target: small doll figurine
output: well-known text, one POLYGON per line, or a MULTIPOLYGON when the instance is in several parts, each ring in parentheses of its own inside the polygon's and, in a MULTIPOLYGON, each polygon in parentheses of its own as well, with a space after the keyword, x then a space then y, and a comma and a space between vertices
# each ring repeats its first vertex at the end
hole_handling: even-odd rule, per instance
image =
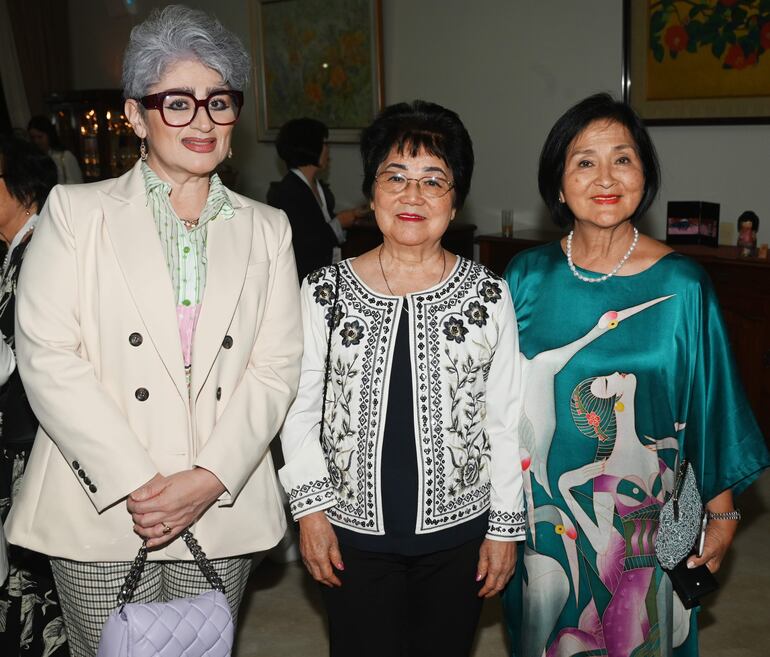
POLYGON ((740 249, 740 257, 751 257, 756 253, 757 235, 759 220, 758 216, 753 211, 745 211, 739 217, 737 221, 738 234, 737 245, 740 249))

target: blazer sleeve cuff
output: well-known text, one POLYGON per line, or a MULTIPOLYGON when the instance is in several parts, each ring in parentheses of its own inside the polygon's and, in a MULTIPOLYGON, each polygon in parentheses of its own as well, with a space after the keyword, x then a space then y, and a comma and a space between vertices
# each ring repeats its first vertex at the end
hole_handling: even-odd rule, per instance
POLYGON ((503 511, 491 509, 489 515, 489 522, 486 537, 494 540, 511 541, 521 541, 525 539, 526 533, 526 513, 524 510, 518 511, 503 511))

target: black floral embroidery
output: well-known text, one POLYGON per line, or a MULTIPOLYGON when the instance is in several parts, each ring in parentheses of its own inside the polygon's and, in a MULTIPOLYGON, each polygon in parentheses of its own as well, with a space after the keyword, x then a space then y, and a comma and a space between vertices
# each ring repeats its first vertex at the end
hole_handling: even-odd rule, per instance
POLYGON ((352 345, 358 345, 363 337, 364 335, 364 330, 362 325, 356 320, 349 322, 345 322, 343 328, 340 332, 340 336, 342 337, 342 342, 345 347, 349 347, 352 345))
MULTIPOLYGON (((476 354, 452 355, 449 344, 443 349, 449 364, 444 365, 450 379, 448 394, 450 404, 451 424, 445 428, 452 438, 445 444, 455 473, 447 489, 450 497, 455 497, 480 484, 491 457, 491 447, 485 426, 486 406, 486 387, 479 389, 478 382, 479 374, 485 382, 498 345, 500 330, 495 318, 490 318, 490 330, 482 335, 481 341, 473 341, 480 349, 476 354)), ((469 311, 473 304, 469 304, 469 311)))
POLYGON ((461 480, 463 488, 472 486, 478 482, 481 469, 483 468, 479 458, 474 457, 470 457, 462 468, 461 471, 461 480))
POLYGON ((317 285, 313 294, 315 299, 318 304, 323 306, 331 303, 333 296, 333 286, 329 283, 324 283, 321 285, 317 285))
POLYGON ((443 331, 450 341, 455 341, 458 343, 464 342, 465 336, 468 332, 468 330, 461 319, 450 317, 443 325, 443 331))
POLYGON ((333 330, 339 326, 341 321, 344 316, 344 313, 342 309, 339 305, 335 305, 327 311, 326 316, 325 314, 326 325, 333 330), (332 311, 335 314, 332 317, 332 311))
POLYGON ((485 306, 477 301, 473 301, 468 306, 464 313, 470 323, 480 327, 486 325, 488 316, 487 310, 485 306))
POLYGON ((333 398, 327 401, 331 407, 331 414, 329 418, 324 417, 324 429, 321 440, 326 459, 331 486, 342 498, 353 499, 355 486, 351 476, 351 466, 356 449, 350 445, 350 440, 355 436, 351 427, 352 415, 350 405, 352 397, 351 385, 358 374, 356 367, 357 356, 349 363, 344 363, 338 357, 333 367, 333 376, 339 387, 333 391, 333 398))
POLYGON ((323 274, 323 269, 319 269, 307 275, 307 280, 309 284, 316 284, 322 278, 323 274))
POLYGON ((480 293, 486 302, 496 303, 502 298, 502 294, 500 285, 494 281, 484 280, 481 285, 480 293))

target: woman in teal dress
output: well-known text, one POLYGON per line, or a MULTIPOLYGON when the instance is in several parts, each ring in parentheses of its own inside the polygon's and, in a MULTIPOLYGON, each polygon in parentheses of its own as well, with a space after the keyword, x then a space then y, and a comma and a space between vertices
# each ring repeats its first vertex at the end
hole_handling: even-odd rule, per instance
POLYGON ((610 657, 697 656, 697 615, 683 608, 656 559, 654 549, 659 510, 673 484, 675 468, 683 455, 691 461, 710 516, 703 555, 690 561, 717 571, 738 527, 733 499, 770 464, 766 446, 739 383, 715 293, 700 266, 639 232, 635 225, 653 201, 659 185, 659 167, 651 139, 633 109, 601 93, 576 104, 557 121, 542 150, 539 173, 539 189, 557 224, 571 232, 563 240, 527 251, 514 259, 506 272, 519 326, 525 390, 519 437, 528 511, 527 542, 515 574, 503 597, 514 657, 610 657))

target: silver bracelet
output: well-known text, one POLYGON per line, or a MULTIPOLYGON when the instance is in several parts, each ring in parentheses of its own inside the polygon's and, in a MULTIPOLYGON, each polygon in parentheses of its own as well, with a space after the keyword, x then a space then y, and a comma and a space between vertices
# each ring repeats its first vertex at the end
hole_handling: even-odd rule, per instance
POLYGON ((727 512, 715 512, 707 511, 707 516, 709 520, 730 520, 737 521, 741 520, 741 513, 739 509, 735 509, 735 510, 727 512))

